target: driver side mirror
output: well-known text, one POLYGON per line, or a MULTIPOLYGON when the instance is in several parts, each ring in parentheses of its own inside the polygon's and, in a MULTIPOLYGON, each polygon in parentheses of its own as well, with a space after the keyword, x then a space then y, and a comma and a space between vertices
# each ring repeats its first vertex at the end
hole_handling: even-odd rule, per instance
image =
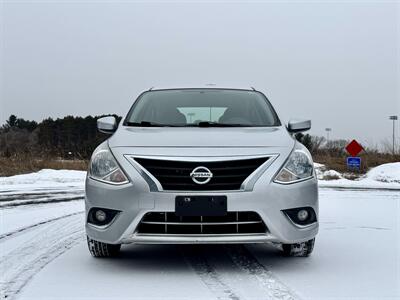
POLYGON ((290 133, 294 133, 303 132, 309 130, 311 127, 311 120, 290 120, 288 123, 287 128, 290 133))
POLYGON ((109 117, 103 117, 98 119, 97 122, 97 127, 100 132, 108 134, 111 134, 115 132, 117 128, 117 123, 115 117, 111 116, 107 116, 109 117))

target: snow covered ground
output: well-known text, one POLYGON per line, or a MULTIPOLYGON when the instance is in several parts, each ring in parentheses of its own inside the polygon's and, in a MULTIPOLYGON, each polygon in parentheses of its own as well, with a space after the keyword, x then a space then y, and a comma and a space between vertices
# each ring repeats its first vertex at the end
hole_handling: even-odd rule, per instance
POLYGON ((0 207, 5 207, 38 203, 43 203, 74 200, 83 199, 84 195, 84 185, 86 174, 87 173, 83 171, 42 169, 41 171, 34 173, 4 177, 0 177, 0 207))
POLYGON ((122 247, 122 256, 116 259, 98 260, 90 256, 85 244, 83 191, 85 172, 45 170, 32 174, 0 178, 0 297, 4 299, 211 299, 400 299, 400 185, 398 171, 399 163, 380 166, 372 170, 362 179, 348 183, 346 179, 332 180, 339 188, 325 188, 327 180, 320 180, 320 228, 314 252, 310 258, 283 258, 279 250, 271 245, 224 246, 208 245, 168 245, 130 245, 122 247))
POLYGON ((1 299, 13 299, 21 290, 29 280, 49 262, 60 255, 79 242, 83 241, 83 218, 84 202, 82 200, 60 203, 53 203, 29 205, 15 207, 1 208, 1 215, 0 252, 0 295, 1 299))
MULTIPOLYGON (((101 260, 90 257, 84 240, 83 211, 83 201, 41 204, 36 220, 40 225, 25 224, 27 229, 18 232, 19 225, 5 229, 12 234, 0 237, 1 260, 0 264, 2 296, 10 299, 217 299, 400 299, 400 195, 397 191, 383 190, 338 190, 323 187, 320 191, 320 228, 314 253, 308 258, 283 258, 278 249, 271 245, 225 246, 209 245, 128 245, 123 247, 121 258, 101 260)), ((27 217, 27 213, 19 207, 3 208, 4 221, 12 223, 20 217, 27 217)), ((35 211, 37 205, 24 208, 35 211)))
POLYGON ((38 190, 62 190, 66 189, 70 190, 77 189, 83 189, 83 186, 86 175, 86 171, 64 170, 60 170, 44 169, 38 172, 20 175, 5 177, 0 177, 0 193, 13 192, 18 192, 23 193, 27 191, 38 190))

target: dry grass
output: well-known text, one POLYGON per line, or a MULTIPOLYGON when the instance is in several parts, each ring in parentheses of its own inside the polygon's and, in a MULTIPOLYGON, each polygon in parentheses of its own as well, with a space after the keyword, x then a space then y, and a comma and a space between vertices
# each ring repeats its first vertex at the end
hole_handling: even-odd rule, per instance
MULTIPOLYGON (((23 157, 16 157, 10 158, 0 157, 0 176, 9 176, 39 171, 42 169, 58 169, 81 170, 87 170, 88 161, 84 160, 65 160, 54 158, 33 158, 29 156, 25 156, 23 157)), ((365 153, 360 155, 362 159, 362 164, 360 172, 362 174, 366 173, 371 168, 385 163, 394 162, 400 162, 400 155, 393 156, 388 154, 369 153, 365 153)), ((332 169, 342 173, 348 172, 348 177, 352 175, 348 171, 346 164, 346 157, 342 156, 334 156, 327 154, 317 154, 312 156, 315 162, 325 164, 328 169, 332 169)))
MULTIPOLYGON (((383 164, 393 162, 400 162, 400 155, 395 155, 374 153, 370 154, 364 153, 360 155, 361 159, 361 168, 360 173, 362 174, 366 173, 369 169, 377 166, 383 164)), ((329 155, 317 154, 319 155, 313 155, 314 162, 315 161, 326 165, 327 169, 332 169, 337 171, 341 173, 349 172, 346 163, 346 156, 336 156, 334 157, 329 155)))
POLYGON ((9 158, 0 157, 0 176, 9 176, 34 172, 38 171, 42 169, 58 169, 81 170, 87 170, 88 161, 82 160, 72 160, 50 159, 35 159, 27 157, 9 158))

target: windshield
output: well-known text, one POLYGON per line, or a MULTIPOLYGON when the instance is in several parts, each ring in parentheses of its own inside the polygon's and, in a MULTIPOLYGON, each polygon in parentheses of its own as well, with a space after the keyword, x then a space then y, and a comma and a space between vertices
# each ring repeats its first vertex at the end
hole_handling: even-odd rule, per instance
POLYGON ((213 126, 226 127, 280 126, 280 123, 275 112, 266 98, 262 93, 254 91, 238 90, 200 89, 184 89, 180 90, 167 90, 151 91, 143 93, 135 103, 128 114, 123 125, 130 126, 165 126, 190 127, 194 126, 205 127, 213 126))

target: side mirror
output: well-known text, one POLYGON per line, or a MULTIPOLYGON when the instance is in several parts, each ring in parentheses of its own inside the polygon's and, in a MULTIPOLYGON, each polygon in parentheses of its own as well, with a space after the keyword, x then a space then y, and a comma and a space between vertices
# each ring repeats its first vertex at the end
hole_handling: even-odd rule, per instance
POLYGON ((100 132, 108 134, 112 134, 116 130, 117 126, 117 123, 115 117, 111 116, 107 116, 109 117, 103 117, 98 119, 97 122, 97 127, 100 132))
POLYGON ((290 120, 288 124, 287 128, 290 133, 296 133, 306 131, 310 129, 311 127, 311 120, 290 120))

